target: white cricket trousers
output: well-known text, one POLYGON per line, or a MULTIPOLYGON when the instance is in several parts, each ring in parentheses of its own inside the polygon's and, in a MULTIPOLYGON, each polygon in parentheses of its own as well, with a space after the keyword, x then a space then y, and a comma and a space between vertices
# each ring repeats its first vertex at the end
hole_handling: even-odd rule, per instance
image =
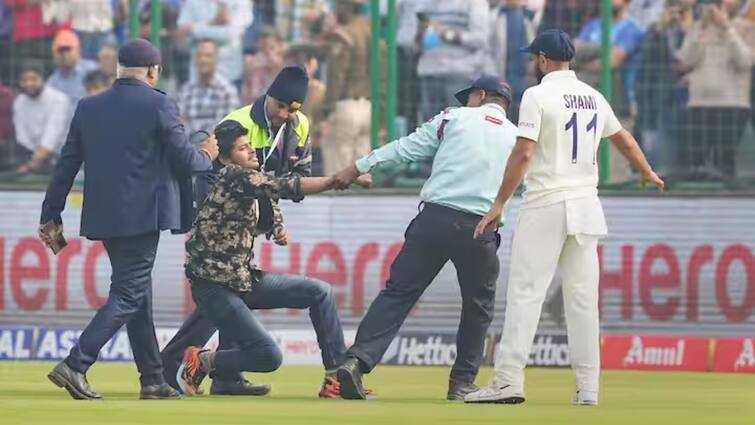
POLYGON ((575 374, 577 389, 598 392, 600 367, 598 295, 599 267, 597 251, 598 239, 606 234, 605 223, 598 196, 586 199, 568 200, 542 207, 521 210, 513 237, 503 333, 495 363, 495 380, 498 384, 524 388, 524 371, 533 343, 547 290, 558 266, 561 273, 571 365, 575 374))

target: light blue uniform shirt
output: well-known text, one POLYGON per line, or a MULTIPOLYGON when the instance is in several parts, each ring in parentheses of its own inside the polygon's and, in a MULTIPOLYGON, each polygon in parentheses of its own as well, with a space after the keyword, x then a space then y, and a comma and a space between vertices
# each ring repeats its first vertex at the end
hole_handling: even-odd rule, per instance
POLYGON ((421 190, 420 197, 425 202, 442 205, 460 211, 484 216, 491 207, 497 195, 508 158, 516 142, 517 127, 506 118, 505 110, 497 104, 486 104, 480 107, 465 107, 448 109, 418 128, 414 133, 396 140, 372 152, 355 163, 361 173, 369 172, 373 167, 383 164, 392 165, 432 158, 432 173, 421 190))

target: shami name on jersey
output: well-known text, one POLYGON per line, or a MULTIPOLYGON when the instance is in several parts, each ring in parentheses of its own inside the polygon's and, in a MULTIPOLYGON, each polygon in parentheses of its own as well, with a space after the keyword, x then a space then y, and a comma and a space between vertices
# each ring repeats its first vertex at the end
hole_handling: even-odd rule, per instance
POLYGON ((563 95, 565 102, 565 107, 571 109, 580 109, 597 110, 597 103, 593 95, 579 95, 565 94, 563 95))

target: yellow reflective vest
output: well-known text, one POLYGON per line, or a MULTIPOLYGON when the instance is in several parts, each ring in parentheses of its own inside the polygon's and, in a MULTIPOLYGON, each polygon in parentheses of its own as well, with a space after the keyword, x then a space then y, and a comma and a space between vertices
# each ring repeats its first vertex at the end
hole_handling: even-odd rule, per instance
POLYGON ((295 119, 286 124, 286 128, 279 144, 272 153, 270 151, 275 135, 271 133, 265 118, 264 107, 265 96, 261 96, 252 104, 233 111, 220 121, 235 120, 248 130, 249 143, 256 151, 259 161, 264 164, 264 170, 273 173, 278 176, 293 173, 302 176, 311 176, 311 144, 309 139, 310 127, 309 119, 302 112, 297 111, 295 119))

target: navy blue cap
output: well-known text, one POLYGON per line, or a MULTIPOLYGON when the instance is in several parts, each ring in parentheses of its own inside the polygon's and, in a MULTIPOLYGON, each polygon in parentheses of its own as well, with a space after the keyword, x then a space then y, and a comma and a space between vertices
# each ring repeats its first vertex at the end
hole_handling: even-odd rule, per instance
POLYGON ((566 62, 570 61, 575 56, 575 49, 569 35, 564 31, 556 29, 552 29, 544 31, 537 36, 529 46, 521 48, 519 51, 534 54, 544 54, 546 58, 559 61, 566 62))
POLYGON ((293 65, 285 67, 281 70, 267 91, 267 95, 287 104, 293 109, 297 111, 301 107, 305 100, 307 95, 309 79, 305 69, 302 65, 293 65))
POLYGON ((149 41, 142 39, 135 39, 128 42, 121 47, 118 52, 118 63, 126 67, 147 67, 161 64, 161 54, 159 50, 152 45, 149 41))
POLYGON ((513 97, 511 88, 508 83, 496 77, 489 75, 483 75, 474 81, 469 87, 459 91, 455 94, 455 98, 463 105, 467 105, 468 97, 472 90, 479 89, 491 92, 494 92, 505 98, 509 105, 511 104, 513 97))

